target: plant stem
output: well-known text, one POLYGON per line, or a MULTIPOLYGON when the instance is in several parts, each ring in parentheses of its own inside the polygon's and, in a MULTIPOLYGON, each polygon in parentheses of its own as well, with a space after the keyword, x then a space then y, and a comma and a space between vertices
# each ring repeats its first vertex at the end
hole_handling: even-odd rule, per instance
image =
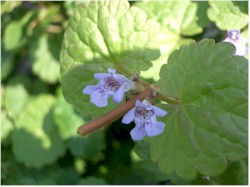
POLYGON ((148 87, 142 92, 137 95, 136 96, 125 103, 119 106, 113 110, 89 122, 84 125, 80 126, 78 129, 78 134, 84 136, 85 136, 94 131, 98 129, 108 125, 114 121, 118 119, 124 115, 131 109, 134 107, 136 100, 142 100, 148 97, 153 97, 152 95, 153 89, 150 87, 148 87))
POLYGON ((177 99, 166 96, 161 95, 163 94, 158 93, 156 97, 163 101, 168 102, 166 103, 178 105, 181 104, 180 100, 177 100, 177 99))

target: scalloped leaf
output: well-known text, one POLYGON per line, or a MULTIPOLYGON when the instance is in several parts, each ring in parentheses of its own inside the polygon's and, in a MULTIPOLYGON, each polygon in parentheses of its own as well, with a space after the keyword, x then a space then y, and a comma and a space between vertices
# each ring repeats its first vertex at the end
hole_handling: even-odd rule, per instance
POLYGON ((209 19, 215 22, 216 26, 223 30, 241 29, 245 27, 248 23, 248 16, 247 11, 244 10, 247 9, 248 4, 247 0, 246 2, 242 2, 222 1, 209 1, 209 5, 211 6, 208 10, 208 15, 209 19))
POLYGON ((109 1, 91 1, 87 7, 82 4, 78 5, 74 12, 74 14, 69 21, 65 34, 61 52, 61 71, 64 75, 72 65, 79 64, 94 63, 98 62, 98 64, 107 63, 114 63, 118 70, 120 68, 131 73, 140 73, 141 70, 146 70, 152 65, 151 61, 157 59, 160 55, 157 43, 155 39, 158 26, 156 22, 152 21, 148 21, 145 12, 135 7, 130 8, 129 3, 125 0, 118 1, 114 0, 109 1))
POLYGON ((175 173, 182 178, 194 179, 199 171, 202 175, 216 176, 222 173, 226 168, 227 164, 227 160, 234 161, 247 157, 247 119, 248 89, 247 68, 248 64, 245 58, 233 55, 235 51, 235 47, 228 43, 223 42, 214 44, 214 40, 203 40, 197 44, 194 43, 184 46, 172 53, 168 60, 168 64, 163 66, 160 73, 161 78, 158 83, 164 96, 175 98, 179 100, 180 104, 173 105, 169 104, 161 104, 160 107, 168 111, 168 115, 162 119, 166 123, 166 128, 163 134, 153 138, 148 138, 151 145, 151 156, 153 161, 157 162, 161 171, 167 174, 175 173))
POLYGON ((13 151, 17 159, 18 160, 26 165, 26 166, 40 168, 47 164, 53 163, 57 158, 64 154, 65 150, 65 147, 60 137, 57 129, 53 121, 52 114, 51 110, 54 103, 54 98, 50 95, 40 95, 36 97, 31 99, 30 99, 21 112, 16 122, 16 129, 12 132, 13 151))

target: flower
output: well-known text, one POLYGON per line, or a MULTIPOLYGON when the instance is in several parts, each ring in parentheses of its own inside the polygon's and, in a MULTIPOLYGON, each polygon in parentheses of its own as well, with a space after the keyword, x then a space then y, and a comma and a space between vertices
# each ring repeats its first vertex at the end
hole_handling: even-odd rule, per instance
POLYGON ((155 106, 151 105, 151 103, 146 100, 141 101, 137 100, 135 104, 135 107, 130 110, 123 118, 121 123, 127 124, 131 123, 134 119, 135 127, 131 130, 130 134, 132 139, 135 140, 141 140, 146 136, 155 136, 160 134, 164 131, 165 125, 163 122, 159 122, 156 120, 156 116, 162 117, 168 114, 167 113, 167 112, 155 106))
POLYGON ((110 73, 96 73, 94 74, 94 78, 99 80, 99 83, 96 85, 89 85, 82 90, 83 94, 89 94, 90 96, 90 101, 94 104, 99 107, 104 107, 108 105, 108 98, 113 95, 113 100, 116 104, 122 101, 124 96, 124 93, 134 88, 134 82, 133 82, 122 75, 116 74, 116 70, 112 68, 109 68, 108 71, 110 73))
POLYGON ((231 30, 227 32, 228 37, 227 38, 223 40, 223 42, 227 42, 231 43, 236 47, 236 51, 235 55, 242 56, 246 56, 244 55, 248 54, 248 49, 246 45, 246 43, 249 41, 246 39, 241 37, 240 34, 240 30, 234 29, 236 30, 231 30))

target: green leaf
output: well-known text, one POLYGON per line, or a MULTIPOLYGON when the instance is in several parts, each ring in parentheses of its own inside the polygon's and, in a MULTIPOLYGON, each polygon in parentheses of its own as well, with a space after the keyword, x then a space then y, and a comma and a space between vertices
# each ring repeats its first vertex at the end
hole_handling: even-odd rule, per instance
POLYGON ((227 169, 223 174, 219 176, 218 180, 220 185, 247 185, 248 183, 248 167, 246 161, 242 160, 241 161, 233 162, 229 163, 227 169))
POLYGON ((55 42, 53 38, 51 38, 47 35, 43 35, 36 41, 34 41, 29 54, 32 62, 32 71, 42 79, 43 81, 51 83, 55 83, 58 81, 59 77, 59 50, 55 50, 60 48, 56 46, 54 42, 55 42))
POLYGON ((170 179, 170 176, 168 176, 160 171, 156 163, 153 162, 150 157, 150 151, 149 153, 150 148, 149 144, 148 144, 143 141, 141 141, 136 144, 133 150, 136 155, 139 156, 139 160, 133 164, 133 167, 138 174, 139 175, 143 178, 146 184, 150 184, 155 183, 158 181, 162 181, 170 179))
POLYGON ((21 37, 23 36, 23 23, 19 21, 13 21, 9 23, 4 31, 4 35, 3 40, 4 47, 6 51, 14 50, 20 47, 24 44, 25 40, 25 37, 21 37))
MULTIPOLYGON (((198 18, 197 13, 198 9, 198 5, 199 4, 188 1, 154 1, 148 2, 140 2, 136 4, 136 6, 145 10, 150 19, 152 19, 156 20, 160 23, 162 27, 166 27, 171 31, 180 35, 184 35, 189 36, 203 32, 202 31, 202 27, 198 25, 198 18)), ((201 17, 205 17, 203 14, 201 17)), ((201 12, 198 13, 202 14, 201 12)), ((205 12, 202 13, 205 14, 205 12)))
POLYGON ((175 173, 182 178, 190 179, 194 179, 199 171, 202 175, 215 176, 220 174, 226 169, 227 160, 234 161, 247 157, 247 99, 248 95, 247 82, 247 61, 244 57, 234 56, 235 48, 233 45, 223 42, 215 44, 213 40, 203 40, 197 44, 194 43, 184 46, 172 53, 168 60, 168 64, 163 66, 160 73, 161 78, 158 83, 164 96, 178 99, 181 104, 161 104, 160 107, 168 111, 168 115, 162 119, 166 125, 164 133, 156 137, 149 139, 151 146, 151 156, 153 161, 157 161, 161 171, 167 174, 175 173))
POLYGON ((145 12, 135 7, 130 8, 129 3, 125 0, 117 1, 114 0, 110 1, 91 1, 88 6, 80 5, 75 9, 74 14, 69 21, 65 34, 61 51, 61 73, 63 74, 69 71, 70 66, 77 64, 96 64, 101 65, 105 63, 112 63, 118 69, 131 73, 140 73, 141 70, 146 70, 152 65, 151 61, 157 59, 159 56, 158 46, 156 40, 157 24, 153 21, 147 21, 145 12))
POLYGON ((77 136, 77 131, 78 127, 85 123, 81 117, 75 113, 74 109, 73 109, 72 105, 68 104, 63 97, 61 90, 60 89, 58 95, 53 112, 54 121, 55 121, 58 128, 60 134, 63 139, 67 139, 71 137, 77 136))
POLYGON ((2 80, 6 79, 13 70, 14 68, 15 63, 14 62, 13 58, 13 54, 9 53, 2 49, 1 54, 1 80, 2 80))
POLYGON ((74 156, 80 157, 86 159, 93 159, 91 160, 99 159, 100 153, 104 150, 106 146, 105 139, 105 135, 103 130, 99 130, 97 131, 92 133, 85 137, 74 137, 69 140, 69 149, 74 156), (95 142, 95 146, 93 146, 93 142, 95 142))
POLYGON ((104 179, 95 177, 93 176, 89 176, 89 177, 81 179, 80 180, 78 183, 78 185, 108 185, 108 184, 104 179))
POLYGON ((248 23, 248 17, 247 12, 245 12, 244 7, 247 7, 247 2, 237 3, 230 1, 209 1, 209 5, 211 6, 208 10, 208 16, 210 20, 214 21, 217 27, 223 30, 241 29, 245 27, 248 23))
POLYGON ((8 86, 5 87, 3 99, 4 99, 4 103, 7 110, 7 113, 10 118, 15 119, 19 115, 26 103, 28 99, 28 93, 26 89, 26 86, 29 81, 28 79, 22 76, 16 76, 15 78, 11 79, 12 80, 8 82, 8 86))
POLYGON ((16 129, 12 132, 13 151, 17 159, 24 164, 29 167, 33 167, 40 168, 47 164, 53 163, 59 157, 64 154, 65 148, 63 143, 60 137, 56 127, 53 121, 51 109, 54 103, 54 97, 47 95, 40 95, 29 100, 27 104, 23 109, 20 114, 16 122, 16 129))
POLYGON ((13 129, 13 125, 9 118, 8 118, 6 113, 5 111, 1 111, 1 136, 2 144, 7 138, 8 140, 8 138, 10 134, 13 129))

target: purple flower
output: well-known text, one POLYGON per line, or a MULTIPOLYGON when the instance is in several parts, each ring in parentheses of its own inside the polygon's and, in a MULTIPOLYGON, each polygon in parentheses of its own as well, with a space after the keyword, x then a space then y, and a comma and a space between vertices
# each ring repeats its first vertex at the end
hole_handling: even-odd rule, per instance
POLYGON ((227 38, 223 40, 223 42, 227 42, 231 43, 236 47, 236 51, 235 55, 242 56, 246 56, 244 55, 248 54, 248 49, 246 45, 246 43, 249 41, 246 39, 241 37, 240 34, 240 30, 231 30, 227 32, 228 36, 227 38))
POLYGON ((90 101, 94 104, 99 107, 104 107, 108 105, 108 98, 113 95, 113 100, 116 104, 122 101, 124 96, 124 93, 134 88, 134 82, 133 82, 122 75, 116 74, 116 70, 112 68, 109 68, 108 71, 110 73, 96 73, 94 74, 94 78, 99 80, 99 83, 96 85, 89 85, 82 90, 83 94, 89 94, 90 96, 90 101))
POLYGON ((163 122, 159 122, 156 120, 156 116, 162 117, 168 114, 167 113, 167 112, 157 107, 152 105, 146 100, 141 101, 137 100, 135 104, 135 107, 130 110, 122 119, 122 123, 127 124, 131 123, 134 119, 135 127, 131 130, 130 134, 132 139, 135 140, 141 140, 146 136, 155 136, 160 134, 164 131, 165 125, 163 122))

